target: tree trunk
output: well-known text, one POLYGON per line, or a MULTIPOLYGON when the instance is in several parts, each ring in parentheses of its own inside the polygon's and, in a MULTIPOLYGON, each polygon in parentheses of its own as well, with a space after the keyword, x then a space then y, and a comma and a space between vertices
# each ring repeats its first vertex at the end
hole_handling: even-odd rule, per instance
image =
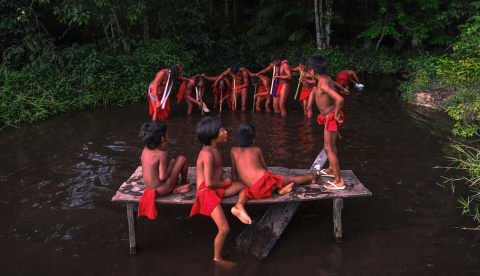
POLYGON ((124 32, 122 26, 121 26, 116 13, 114 9, 113 12, 113 18, 115 22, 119 36, 120 39, 123 45, 124 51, 128 53, 129 51, 129 46, 124 32))
POLYGON ((143 28, 144 38, 144 42, 146 42, 148 41, 150 37, 149 32, 149 25, 148 14, 148 10, 146 6, 145 6, 143 10, 143 28))
POLYGON ((320 37, 321 43, 321 49, 325 49, 326 48, 325 41, 325 37, 324 20, 323 2, 323 0, 319 0, 319 7, 320 21, 321 39, 320 37))
POLYGON ((319 1, 322 1, 320 0, 314 0, 315 19, 316 35, 316 39, 317 49, 320 50, 322 49, 321 32, 321 23, 319 8, 319 1))
POLYGON ((376 47, 376 51, 377 51, 382 40, 384 36, 385 29, 388 24, 389 19, 387 18, 386 18, 384 26, 380 37, 377 43, 376 47))
POLYGON ((225 16, 227 23, 229 20, 229 0, 225 0, 225 16))
POLYGON ((332 13, 332 4, 333 0, 326 0, 326 16, 325 35, 325 48, 329 48, 330 44, 331 25, 332 13))
POLYGON ((111 23, 111 21, 107 22, 109 23, 107 25, 102 19, 103 30, 104 28, 104 33, 106 37, 108 43, 111 50, 115 50, 115 48, 109 36, 108 29, 108 28, 111 23))

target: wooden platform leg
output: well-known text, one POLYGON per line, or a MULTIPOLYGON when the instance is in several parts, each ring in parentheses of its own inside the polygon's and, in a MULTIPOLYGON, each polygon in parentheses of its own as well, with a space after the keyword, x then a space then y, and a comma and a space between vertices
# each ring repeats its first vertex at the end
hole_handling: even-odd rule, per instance
POLYGON ((333 214, 334 232, 335 238, 338 243, 342 243, 342 226, 341 215, 341 211, 343 208, 343 199, 341 198, 334 198, 333 201, 333 214))
POLYGON ((251 225, 238 236, 236 240, 238 250, 245 252, 249 251, 259 259, 264 259, 268 254, 293 217, 301 202, 288 202, 290 203, 276 204, 270 206, 260 221, 251 225))
POLYGON ((130 254, 135 254, 136 252, 136 246, 135 225, 134 206, 134 202, 128 202, 127 205, 127 215, 129 234, 129 235, 130 254))

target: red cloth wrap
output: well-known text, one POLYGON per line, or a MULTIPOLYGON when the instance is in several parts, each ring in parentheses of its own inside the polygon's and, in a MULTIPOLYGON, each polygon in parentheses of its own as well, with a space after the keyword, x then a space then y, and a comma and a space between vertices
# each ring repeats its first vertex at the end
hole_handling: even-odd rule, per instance
MULTIPOLYGON (((258 94, 268 92, 262 85, 259 85, 258 92, 257 92, 258 94)), ((259 96, 259 98, 266 98, 269 96, 267 95, 262 95, 264 96, 259 96)))
MULTIPOLYGON (((317 117, 317 121, 320 125, 324 124, 327 131, 338 131, 338 127, 339 127, 344 124, 343 123, 339 124, 335 119, 335 111, 333 111, 326 116, 328 117, 326 117, 321 114, 317 117)), ((343 120, 344 116, 343 112, 341 111, 339 112, 341 120, 343 120)))
MULTIPOLYGON (((153 110, 156 109, 157 109, 158 118, 156 119, 167 119, 169 116, 171 111, 170 110, 170 96, 167 100, 165 105, 165 109, 162 109, 161 106, 157 108, 156 106, 156 102, 151 99, 150 96, 148 96, 151 109, 151 114, 149 115, 153 115, 153 110)), ((152 86, 154 85, 152 85, 149 92, 153 94, 154 89, 152 86)), ((159 98, 161 98, 156 100, 160 101, 163 95, 161 97, 159 94, 159 98)))
POLYGON ((209 217, 217 205, 221 202, 221 200, 224 196, 226 189, 230 188, 231 183, 225 183, 221 188, 215 189, 207 188, 204 182, 202 182, 196 194, 196 198, 190 213, 190 217, 197 214, 201 214, 209 217))
POLYGON ((213 90, 214 95, 215 94, 220 92, 220 91, 214 84, 212 86, 213 90))
POLYGON ((184 97, 185 92, 186 88, 186 81, 184 81, 181 85, 178 91, 177 95, 177 99, 178 99, 177 103, 180 103, 181 99, 185 98, 184 97))
POLYGON ((245 195, 249 198, 263 198, 270 197, 273 192, 273 186, 275 185, 279 188, 283 188, 282 178, 273 174, 272 172, 266 171, 264 175, 250 188, 246 186, 244 190, 245 195))
POLYGON ((313 87, 311 88, 306 88, 302 87, 302 88, 299 100, 300 101, 307 99, 308 99, 308 98, 310 94, 313 89, 313 87))
POLYGON ((145 188, 144 192, 140 200, 138 208, 138 214, 137 218, 141 216, 146 216, 150 219, 155 219, 157 215, 157 212, 155 204, 155 198, 158 197, 155 189, 151 189, 145 188))
POLYGON ((274 98, 275 97, 280 97, 280 93, 279 93, 281 90, 283 86, 283 82, 282 84, 278 84, 277 87, 276 92, 272 91, 272 94, 275 94, 274 98))
POLYGON ((337 74, 336 78, 336 82, 342 85, 344 85, 344 86, 349 84, 349 76, 348 74, 344 72, 341 72, 337 74))

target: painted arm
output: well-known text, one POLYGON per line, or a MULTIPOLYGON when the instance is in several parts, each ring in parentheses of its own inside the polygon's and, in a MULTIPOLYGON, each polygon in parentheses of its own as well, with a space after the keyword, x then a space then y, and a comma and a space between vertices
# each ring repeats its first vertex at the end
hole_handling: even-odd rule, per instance
POLYGON ((220 76, 214 76, 210 77, 204 76, 206 80, 210 81, 214 81, 215 82, 218 78, 220 76))
POLYGON ((359 82, 358 78, 355 72, 352 71, 352 73, 353 74, 349 75, 351 81, 358 84, 359 82))
POLYGON ((249 77, 252 77, 254 74, 247 69, 248 68, 243 68, 247 73, 249 77))
POLYGON ((188 80, 190 81, 186 84, 184 98, 188 99, 193 102, 194 102, 200 106, 201 104, 200 102, 195 99, 195 98, 191 96, 193 89, 195 85, 193 80, 188 80))

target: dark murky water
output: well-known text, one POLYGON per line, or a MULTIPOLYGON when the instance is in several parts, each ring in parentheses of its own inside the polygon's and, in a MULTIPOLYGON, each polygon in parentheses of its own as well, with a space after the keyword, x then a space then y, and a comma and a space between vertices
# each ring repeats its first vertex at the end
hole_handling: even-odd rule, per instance
MULTIPOLYGON (((159 215, 155 221, 140 219, 137 227, 139 249, 137 255, 129 256, 126 206, 109 201, 116 191, 140 163, 142 145, 137 136, 141 124, 148 119, 146 102, 140 104, 72 113, 15 129, 0 132, 0 182, 2 187, 0 221, 0 265, 3 275, 190 275, 211 275, 217 273, 212 263, 213 244, 216 228, 210 218, 201 216, 189 218, 190 206, 158 205, 159 215)), ((234 239, 245 228, 235 217, 227 215, 232 229, 225 247, 225 257, 238 262, 234 275, 480 275, 480 245, 479 234, 457 229, 468 222, 460 216, 456 198, 436 185, 442 172, 432 167, 446 164, 444 157, 448 150, 450 120, 443 114, 399 102, 395 94, 396 78, 364 78, 365 89, 361 92, 353 92, 346 100, 344 111, 346 123, 340 132, 344 139, 337 142, 341 168, 353 170, 357 176, 374 195, 370 198, 345 199, 343 213, 344 243, 336 244, 334 239, 331 201, 302 203, 295 216, 267 258, 259 263, 234 251, 234 239)), ((308 169, 322 147, 322 128, 312 119, 304 118, 299 105, 291 100, 286 119, 274 114, 224 111, 221 117, 231 139, 222 147, 224 166, 230 166, 228 151, 234 144, 234 130, 240 122, 253 122, 257 128, 256 144, 262 148, 268 165, 308 169)), ((201 117, 198 113, 187 118, 185 104, 173 105, 173 116, 168 120, 170 137, 167 146, 171 156, 182 154, 189 158, 189 164, 193 166, 201 146, 195 141, 194 126, 201 117)), ((259 219, 268 206, 248 206, 253 219, 259 219)))

